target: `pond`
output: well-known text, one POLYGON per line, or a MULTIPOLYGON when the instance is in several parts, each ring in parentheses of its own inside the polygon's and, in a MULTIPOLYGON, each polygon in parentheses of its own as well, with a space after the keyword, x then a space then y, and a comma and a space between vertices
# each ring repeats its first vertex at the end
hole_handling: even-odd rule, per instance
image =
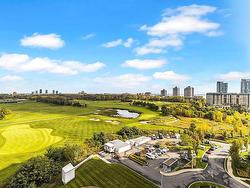
POLYGON ((136 112, 131 111, 124 109, 100 109, 102 110, 98 110, 95 114, 104 115, 114 117, 130 118, 137 118, 140 114, 136 112))
POLYGON ((136 118, 141 114, 134 112, 132 112, 127 110, 117 109, 117 116, 125 118, 136 118))

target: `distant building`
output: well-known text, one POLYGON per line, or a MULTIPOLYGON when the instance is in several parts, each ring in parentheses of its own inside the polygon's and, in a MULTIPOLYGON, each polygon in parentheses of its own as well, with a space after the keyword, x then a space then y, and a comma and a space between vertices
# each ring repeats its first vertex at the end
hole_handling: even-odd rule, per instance
POLYGON ((189 86, 185 88, 184 91, 184 97, 194 97, 194 88, 190 86, 189 86))
POLYGON ((217 81, 217 93, 227 93, 228 91, 228 83, 220 82, 222 81, 217 81))
POLYGON ((250 108, 250 92, 249 94, 241 93, 242 94, 234 93, 207 93, 206 96, 206 101, 208 105, 219 106, 221 107, 238 105, 242 106, 246 108, 250 108))
POLYGON ((166 89, 162 89, 161 92, 161 96, 167 96, 167 90, 166 89))
POLYGON ((56 91, 56 94, 58 94, 58 91, 56 91))
POLYGON ((45 94, 48 94, 48 90, 45 90, 45 94))
POLYGON ((39 94, 42 94, 42 89, 40 89, 39 92, 39 94))
POLYGON ((173 96, 180 96, 180 88, 176 86, 176 87, 173 88, 173 96))
POLYGON ((246 94, 250 93, 250 79, 241 79, 241 93, 246 94))
POLYGON ((16 96, 17 94, 17 92, 13 92, 12 95, 12 96, 16 96))
POLYGON ((52 93, 55 94, 55 90, 53 90, 52 93))
POLYGON ((38 94, 38 91, 36 89, 35 93, 38 94))

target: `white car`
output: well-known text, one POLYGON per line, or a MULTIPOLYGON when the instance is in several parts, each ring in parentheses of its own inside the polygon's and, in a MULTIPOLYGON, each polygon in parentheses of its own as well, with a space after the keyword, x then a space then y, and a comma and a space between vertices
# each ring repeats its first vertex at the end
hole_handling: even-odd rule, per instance
POLYGON ((156 159, 156 156, 155 155, 151 153, 147 153, 146 156, 146 158, 154 160, 152 159, 156 159))
POLYGON ((162 154, 166 154, 169 150, 168 148, 165 148, 161 149, 162 154))

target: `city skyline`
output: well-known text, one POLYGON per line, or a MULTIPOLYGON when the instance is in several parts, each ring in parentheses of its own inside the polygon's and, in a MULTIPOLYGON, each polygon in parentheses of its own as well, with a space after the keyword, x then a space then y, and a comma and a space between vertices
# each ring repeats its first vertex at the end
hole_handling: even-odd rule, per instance
POLYGON ((240 80, 250 78, 250 59, 247 53, 249 49, 249 24, 244 22, 249 16, 246 7, 249 2, 242 0, 239 4, 232 1, 207 1, 203 0, 198 3, 194 1, 180 2, 176 1, 166 2, 161 1, 157 2, 151 0, 142 4, 138 1, 128 1, 124 3, 113 1, 106 3, 99 1, 94 3, 90 1, 74 1, 74 5, 65 1, 47 3, 46 0, 41 2, 28 1, 11 3, 7 1, 2 1, 0 9, 0 18, 2 25, 0 40, 0 78, 1 86, 0 93, 23 92, 30 92, 42 87, 50 91, 56 88, 63 92, 78 92, 83 90, 89 93, 121 93, 125 92, 136 93, 147 91, 158 93, 163 88, 171 92, 174 85, 183 88, 189 85, 195 88, 195 94, 201 94, 216 91, 215 82, 219 80, 229 83, 228 92, 240 92, 240 80))

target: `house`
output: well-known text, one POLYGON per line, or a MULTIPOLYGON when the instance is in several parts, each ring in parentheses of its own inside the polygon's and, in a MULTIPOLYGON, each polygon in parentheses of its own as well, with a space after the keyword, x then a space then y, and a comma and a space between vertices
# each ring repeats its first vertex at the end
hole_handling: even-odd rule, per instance
POLYGON ((177 167, 178 163, 178 159, 174 158, 169 158, 162 163, 163 169, 163 171, 167 172, 171 172, 173 169, 177 167))
POLYGON ((142 136, 134 139, 132 139, 127 141, 127 143, 128 143, 132 146, 139 146, 146 143, 150 141, 152 139, 150 137, 142 136))
POLYGON ((70 162, 69 164, 63 167, 62 170, 62 181, 65 185, 66 184, 70 181, 75 178, 75 168, 70 162))
POLYGON ((124 142, 120 140, 115 140, 108 142, 105 144, 104 145, 104 149, 106 152, 113 153, 122 153, 127 151, 131 149, 131 145, 128 143, 124 142))

